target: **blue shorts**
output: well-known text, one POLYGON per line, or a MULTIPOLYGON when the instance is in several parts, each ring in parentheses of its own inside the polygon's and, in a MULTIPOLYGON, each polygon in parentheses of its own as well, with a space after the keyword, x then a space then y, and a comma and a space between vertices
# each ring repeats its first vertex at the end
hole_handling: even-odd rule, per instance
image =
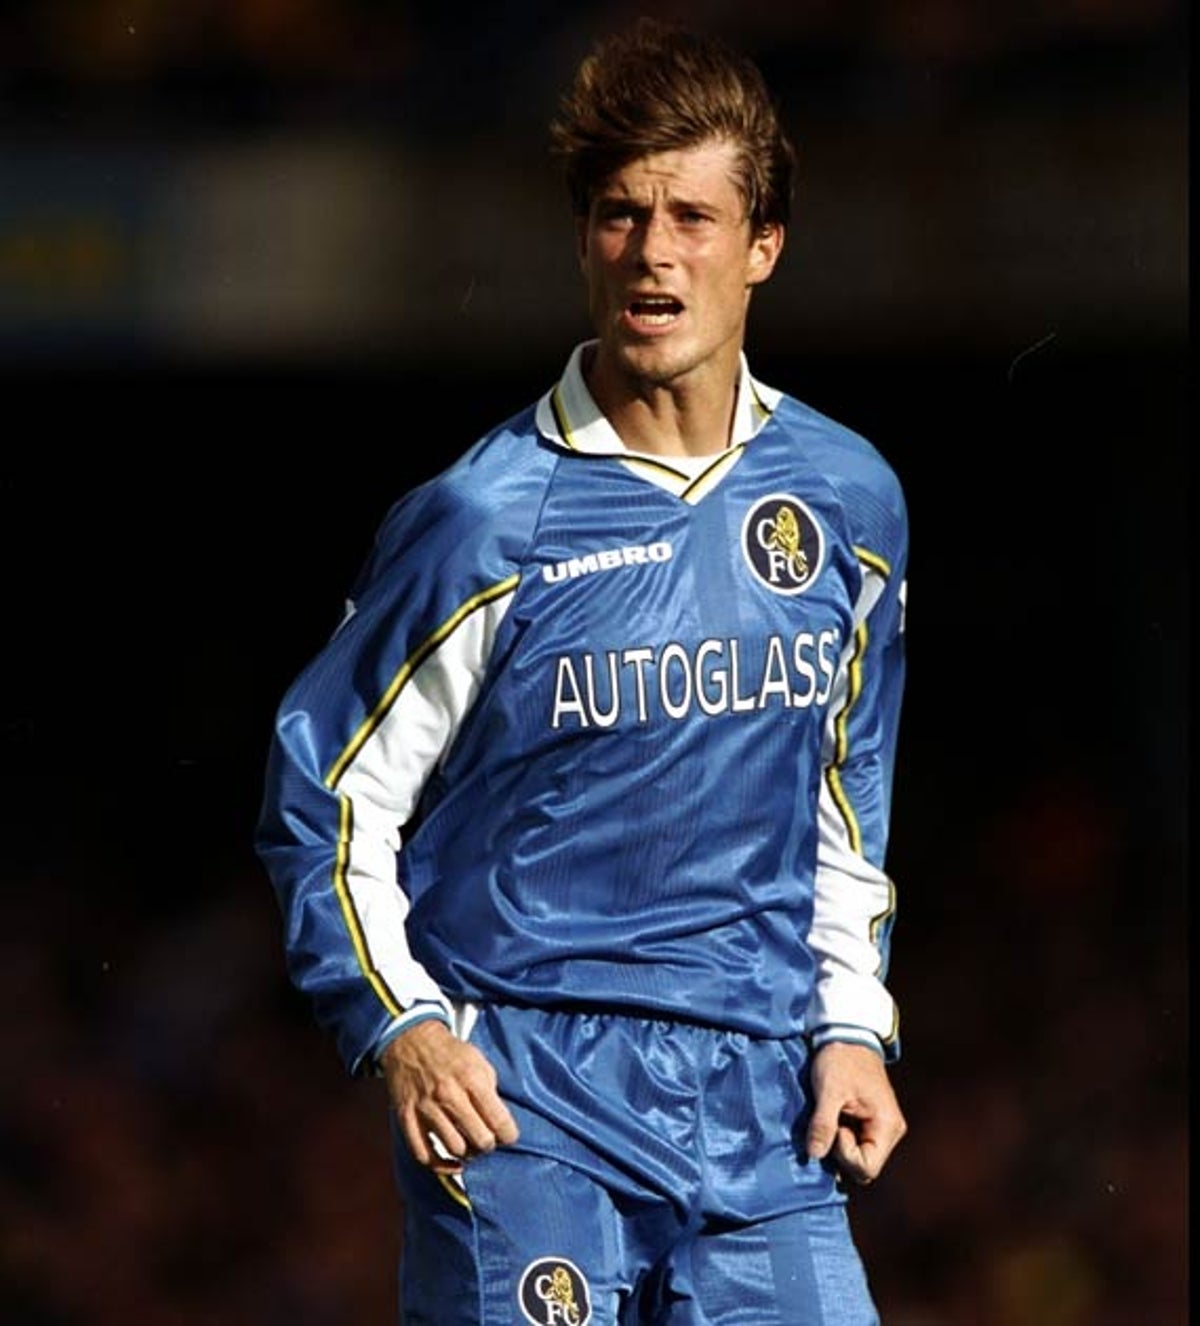
POLYGON ((875 1326, 878 1318, 848 1223, 845 1197, 829 1167, 805 1157, 804 1138, 808 1114, 806 1042, 752 1039, 742 1034, 606 1013, 554 1012, 493 1006, 483 1008, 469 1037, 498 1071, 500 1091, 521 1129, 518 1142, 467 1163, 461 1187, 416 1165, 396 1132, 397 1178, 405 1211, 400 1284, 403 1326, 774 1326, 875 1326))

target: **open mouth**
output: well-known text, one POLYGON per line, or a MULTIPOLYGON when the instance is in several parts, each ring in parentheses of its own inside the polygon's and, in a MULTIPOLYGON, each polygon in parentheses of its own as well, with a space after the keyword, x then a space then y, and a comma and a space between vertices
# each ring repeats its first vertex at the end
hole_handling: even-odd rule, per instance
POLYGON ((626 306, 629 317, 639 325, 647 327, 657 327, 669 325, 683 313, 682 302, 670 295, 641 295, 633 297, 626 306))

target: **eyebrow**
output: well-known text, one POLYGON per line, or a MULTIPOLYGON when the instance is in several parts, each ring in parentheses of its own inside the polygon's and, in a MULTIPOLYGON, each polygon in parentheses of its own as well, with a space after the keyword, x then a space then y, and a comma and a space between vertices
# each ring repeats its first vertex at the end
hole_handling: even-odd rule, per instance
MULTIPOLYGON (((594 204, 601 209, 611 207, 628 208, 640 211, 649 211, 654 204, 625 190, 599 190, 593 197, 594 204)), ((727 210, 718 203, 700 198, 668 195, 664 203, 670 211, 701 211, 720 214, 727 210)))

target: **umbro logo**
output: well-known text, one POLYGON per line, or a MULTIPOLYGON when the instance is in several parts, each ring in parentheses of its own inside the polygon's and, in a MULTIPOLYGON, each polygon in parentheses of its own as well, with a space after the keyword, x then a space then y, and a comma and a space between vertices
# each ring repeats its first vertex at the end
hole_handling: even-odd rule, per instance
POLYGON ((595 573, 617 569, 628 566, 662 563, 670 560, 673 554, 672 545, 664 540, 650 544, 625 546, 587 553, 581 556, 542 566, 543 578, 549 583, 556 583, 595 573))

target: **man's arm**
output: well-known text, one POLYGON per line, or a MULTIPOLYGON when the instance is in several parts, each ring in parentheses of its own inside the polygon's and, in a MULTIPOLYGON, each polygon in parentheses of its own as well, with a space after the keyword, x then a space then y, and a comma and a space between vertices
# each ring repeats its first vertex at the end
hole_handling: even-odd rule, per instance
POLYGON ((903 605, 903 560, 894 565, 859 548, 864 573, 853 637, 844 648, 826 727, 822 780, 818 798, 818 838, 810 944, 816 963, 813 993, 807 1013, 807 1028, 817 1047, 829 1041, 855 1041, 882 1051, 889 1062, 899 1057, 898 1014, 886 984, 896 892, 884 866, 888 838, 892 785, 904 672, 903 605))
POLYGON ((819 810, 819 837, 810 946, 817 962, 807 1024, 814 1046, 812 1077, 814 1104, 807 1141, 810 1157, 832 1160, 851 1179, 865 1183, 875 1179, 907 1129, 888 1074, 888 1063, 899 1057, 898 1013, 885 983, 895 905, 894 887, 883 867, 888 835, 892 783, 904 673, 905 540, 903 522, 891 558, 858 549, 863 575, 855 635, 845 651, 830 718, 819 810))
POLYGON ((297 987, 311 1000, 320 1025, 333 1032, 344 1063, 354 1073, 372 1070, 385 1037, 436 1015, 450 1022, 451 1004, 414 952, 407 932, 410 902, 396 872, 401 826, 411 821, 429 777, 450 746, 476 697, 496 633, 516 584, 497 560, 479 556, 454 522, 456 506, 428 487, 400 503, 386 520, 339 630, 290 686, 277 713, 256 844, 283 913, 289 973, 297 987))

